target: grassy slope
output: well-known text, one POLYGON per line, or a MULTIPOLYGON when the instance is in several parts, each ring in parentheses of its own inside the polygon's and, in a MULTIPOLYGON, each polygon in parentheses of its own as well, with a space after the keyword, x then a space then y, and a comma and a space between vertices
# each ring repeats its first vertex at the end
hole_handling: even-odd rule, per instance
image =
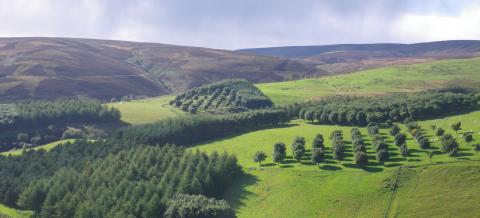
POLYGON ((257 85, 263 92, 273 100, 275 104, 286 104, 306 100, 313 99, 324 96, 344 94, 347 95, 375 95, 398 92, 407 92, 438 88, 453 85, 461 85, 478 89, 480 82, 480 58, 474 58, 470 59, 446 60, 412 65, 388 67, 362 71, 356 73, 322 78, 273 83, 266 83, 257 85))
MULTIPOLYGON (((60 144, 66 143, 67 142, 71 142, 75 140, 73 139, 67 139, 65 140, 61 140, 57 141, 47 144, 39 146, 38 146, 31 149, 36 150, 43 149, 47 151, 51 149, 60 144)), ((20 149, 18 150, 3 152, 1 152, 0 155, 11 155, 15 156, 17 155, 21 155, 23 151, 24 150, 20 149)))
MULTIPOLYGON (((431 164, 424 153, 410 137, 407 143, 412 152, 408 162, 398 156, 398 152, 391 139, 386 140, 390 143, 390 153, 395 155, 383 166, 374 160, 374 156, 369 146, 370 166, 365 170, 356 168, 353 164, 351 154, 347 155, 347 159, 341 166, 328 157, 327 163, 321 164, 321 170, 310 164, 308 158, 303 159, 301 164, 289 157, 284 165, 280 168, 272 164, 271 157, 274 142, 280 141, 287 144, 287 155, 291 155, 289 146, 295 136, 304 136, 307 141, 307 148, 310 148, 313 138, 318 132, 328 136, 332 130, 340 129, 344 131, 346 141, 350 138, 350 127, 305 124, 301 121, 295 121, 286 127, 255 131, 241 135, 197 146, 201 150, 211 152, 215 150, 235 153, 247 173, 247 175, 228 191, 226 197, 236 206, 239 217, 382 217, 391 191, 386 186, 393 178, 393 174, 397 166, 406 165, 418 166, 431 164), (266 152, 268 157, 263 167, 259 168, 257 164, 252 161, 252 154, 259 149, 266 152)), ((480 111, 444 119, 420 122, 427 135, 432 136, 432 132, 429 127, 433 123, 446 128, 447 132, 453 133, 447 126, 456 119, 464 122, 464 130, 475 130, 475 142, 480 142, 479 128, 476 124, 480 118, 480 111)), ((443 203, 452 194, 467 195, 477 188, 472 178, 470 186, 459 186, 442 184, 442 178, 436 178, 430 182, 439 182, 445 187, 450 189, 448 193, 443 193, 442 197, 431 199, 424 197, 424 201, 431 201, 437 203, 443 203)), ((449 163, 453 161, 478 159, 471 147, 459 139, 461 150, 459 158, 455 159, 442 154, 434 156, 433 163, 449 163)), ((404 198, 399 194, 399 201, 404 202, 403 210, 407 210, 418 203, 414 198, 404 198)), ((430 215, 443 216, 443 210, 427 207, 430 215)), ((437 194, 437 188, 421 190, 432 197, 437 194)), ((472 195, 470 201, 480 201, 480 195, 472 195)), ((451 173, 464 173, 460 168, 451 173)), ((432 146, 439 148, 438 140, 432 146)), ((451 183, 455 183, 460 177, 452 179, 451 183)), ((399 211, 398 216, 404 217, 403 213, 399 211)), ((327 138, 326 146, 331 146, 327 138)), ((429 179, 420 175, 419 179, 429 179)), ((382 130, 385 136, 388 130, 382 130)), ((365 134, 367 129, 360 129, 365 134)), ((370 140, 368 136, 364 138, 370 140)))
POLYGON ((33 213, 30 211, 23 211, 10 208, 0 204, 0 217, 17 218, 23 218, 30 217, 33 213))
POLYGON ((399 187, 391 208, 389 212, 389 217, 478 217, 479 211, 478 204, 480 193, 480 188, 478 184, 480 180, 480 162, 475 163, 463 163, 423 167, 415 169, 403 169, 399 181, 399 187))
POLYGON ((122 118, 120 119, 123 121, 132 124, 137 124, 148 123, 175 116, 180 115, 184 113, 176 108, 169 105, 169 101, 175 97, 173 96, 164 96, 156 98, 151 98, 126 102, 111 103, 107 104, 120 110, 122 118))

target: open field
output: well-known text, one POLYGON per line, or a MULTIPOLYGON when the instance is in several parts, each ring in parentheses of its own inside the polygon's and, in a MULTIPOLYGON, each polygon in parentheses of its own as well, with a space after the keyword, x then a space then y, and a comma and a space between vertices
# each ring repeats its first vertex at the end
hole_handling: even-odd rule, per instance
MULTIPOLYGON (((32 150, 36 150, 43 149, 47 151, 51 150, 51 149, 60 144, 66 143, 67 142, 71 142, 75 140, 76 139, 64 139, 66 140, 61 140, 57 141, 47 144, 31 148, 32 150)), ((23 149, 19 149, 17 150, 4 152, 0 152, 0 155, 13 155, 13 156, 17 155, 21 155, 23 151, 23 149)))
POLYGON ((117 108, 121 113, 121 120, 128 123, 132 124, 136 124, 149 123, 163 119, 180 115, 185 113, 176 108, 169 105, 169 101, 175 97, 171 95, 154 98, 151 98, 126 102, 111 103, 107 105, 117 108))
POLYGON ((14 209, 7 207, 2 204, 0 204, 0 218, 25 218, 30 217, 33 213, 30 211, 23 211, 14 209))
POLYGON ((261 91, 272 99, 275 104, 282 105, 296 102, 304 100, 309 100, 331 95, 380 95, 401 92, 410 92, 456 86, 462 86, 477 89, 480 84, 480 58, 474 58, 470 59, 459 59, 438 61, 420 64, 397 66, 367 70, 349 74, 312 79, 300 80, 284 82, 257 84, 261 91))
MULTIPOLYGON (((401 185, 394 200, 389 215, 393 217, 417 217, 413 213, 416 208, 423 209, 427 217, 442 217, 453 216, 457 207, 463 210, 459 217, 468 217, 476 213, 475 210, 468 210, 472 205, 460 206, 454 203, 447 214, 449 199, 455 199, 461 204, 463 196, 469 197, 468 202, 478 202, 480 198, 475 176, 465 180, 465 176, 456 176, 448 177, 448 174, 471 175, 472 166, 479 167, 480 162, 474 161, 480 158, 473 150, 471 145, 467 144, 447 126, 454 121, 463 121, 463 130, 474 130, 474 144, 480 142, 479 130, 477 123, 480 119, 480 111, 442 119, 418 122, 427 135, 433 142, 431 151, 439 151, 439 141, 434 138, 430 127, 433 123, 456 136, 460 146, 459 157, 453 158, 443 154, 436 154, 430 162, 425 151, 415 143, 408 132, 407 144, 411 152, 408 161, 401 157, 386 129, 381 130, 389 145, 390 160, 383 165, 376 161, 365 128, 360 129, 366 140, 369 164, 366 168, 357 168, 353 162, 350 141, 350 127, 307 124, 297 120, 284 127, 255 131, 193 147, 208 152, 216 151, 236 154, 246 173, 243 179, 241 180, 227 192, 226 197, 236 208, 239 217, 383 217, 392 192, 391 185, 399 166, 416 167, 404 171, 406 175, 401 174, 401 185), (299 163, 291 157, 290 144, 296 136, 305 136, 308 150, 316 133, 322 133, 326 139, 326 147, 330 147, 329 134, 336 129, 343 130, 347 147, 347 159, 340 164, 332 160, 331 155, 320 165, 320 169, 310 163, 309 154, 299 163), (273 164, 271 157, 274 142, 284 142, 287 146, 287 159, 280 167, 273 164), (266 151, 268 157, 261 168, 252 159, 253 154, 258 150, 266 151), (418 191, 412 185, 416 181, 420 181, 419 185, 425 187, 415 195, 407 194, 418 191), (422 205, 416 205, 419 203, 415 196, 429 202, 422 205), (436 194, 442 189, 449 189, 440 195, 436 194), (448 169, 448 173, 438 173, 448 169), (449 168, 452 164, 459 167, 449 168), (437 186, 434 188, 426 188, 430 186, 437 186), (430 178, 431 174, 438 175, 430 178), (438 165, 425 167, 431 164, 438 165), (457 183, 462 186, 453 185, 457 183)), ((405 127, 401 125, 402 131, 405 132, 405 127)))

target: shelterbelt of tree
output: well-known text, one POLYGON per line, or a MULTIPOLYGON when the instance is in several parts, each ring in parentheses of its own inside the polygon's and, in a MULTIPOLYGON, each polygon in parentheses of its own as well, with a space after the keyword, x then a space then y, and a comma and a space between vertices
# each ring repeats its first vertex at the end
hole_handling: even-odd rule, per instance
POLYGON ((421 92, 412 94, 399 94, 381 97, 353 97, 337 96, 331 97, 318 101, 292 104, 285 107, 290 116, 299 118, 313 122, 317 122, 321 124, 355 125, 364 126, 369 123, 380 123, 400 121, 407 119, 411 119, 415 120, 422 119, 426 119, 473 111, 479 108, 479 104, 480 96, 473 93, 435 92, 421 92))
POLYGON ((191 89, 176 96, 174 100, 170 101, 170 104, 177 107, 186 112, 193 114, 200 110, 201 111, 209 111, 213 112, 218 111, 240 111, 248 109, 254 109, 271 107, 273 104, 271 100, 266 96, 256 87, 251 83, 244 79, 230 79, 191 89))
POLYGON ((278 125, 289 121, 286 111, 281 109, 269 109, 267 110, 258 110, 247 112, 233 114, 219 115, 199 115, 185 116, 163 120, 155 123, 133 126, 121 129, 116 132, 114 137, 119 140, 135 143, 154 145, 159 144, 173 143, 180 145, 190 145, 198 142, 212 139, 249 129, 256 129, 265 127, 278 125))

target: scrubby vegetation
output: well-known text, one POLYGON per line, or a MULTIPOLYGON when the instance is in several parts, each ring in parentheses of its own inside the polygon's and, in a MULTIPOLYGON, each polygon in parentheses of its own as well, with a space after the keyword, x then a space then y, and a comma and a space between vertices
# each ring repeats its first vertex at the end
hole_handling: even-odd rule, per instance
POLYGON ((197 113, 198 111, 219 112, 234 112, 243 111, 249 109, 255 109, 271 107, 273 104, 269 98, 264 95, 261 91, 248 81, 243 79, 231 79, 194 88, 184 93, 177 95, 174 100, 170 100, 170 104, 179 108, 183 111, 193 114, 197 113))
POLYGON ((370 123, 386 123, 391 126, 392 121, 399 121, 425 119, 471 111, 478 109, 479 97, 474 94, 470 94, 446 92, 423 92, 412 94, 399 94, 391 96, 381 97, 343 97, 339 96, 327 98, 323 100, 291 105, 285 107, 290 115, 298 117, 307 121, 314 122, 321 124, 329 124, 352 125, 364 126, 370 123))

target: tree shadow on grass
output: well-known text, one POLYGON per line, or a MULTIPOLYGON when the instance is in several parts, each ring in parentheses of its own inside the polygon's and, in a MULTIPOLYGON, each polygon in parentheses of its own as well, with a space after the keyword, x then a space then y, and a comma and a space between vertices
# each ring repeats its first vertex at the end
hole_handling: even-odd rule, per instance
POLYGON ((317 165, 311 162, 300 162, 300 164, 305 165, 312 166, 313 165, 317 165))
POLYGON ((276 166, 276 164, 274 163, 266 163, 259 165, 262 167, 269 167, 276 166))
POLYGON ((396 167, 401 166, 404 164, 398 163, 389 163, 384 165, 386 166, 384 167, 396 167))
POLYGON ((342 169, 342 168, 337 166, 331 165, 323 165, 319 167, 320 169, 324 170, 337 171, 342 169))
POLYGON ((292 168, 295 166, 288 164, 282 164, 281 163, 280 168, 292 168))
POLYGON ((359 166, 355 164, 349 163, 345 164, 342 165, 349 168, 351 168, 360 169, 365 171, 368 172, 382 172, 383 170, 384 169, 379 167, 363 166, 359 166))
POLYGON ((224 196, 225 198, 233 208, 238 208, 244 205, 243 201, 249 197, 250 195, 254 195, 254 193, 250 191, 247 190, 246 187, 257 183, 259 179, 255 176, 251 174, 247 173, 242 173, 235 181, 234 183, 230 185, 226 191, 224 196))
POLYGON ((298 161, 297 160, 289 159, 287 160, 282 161, 282 164, 289 164, 298 163, 298 161))

